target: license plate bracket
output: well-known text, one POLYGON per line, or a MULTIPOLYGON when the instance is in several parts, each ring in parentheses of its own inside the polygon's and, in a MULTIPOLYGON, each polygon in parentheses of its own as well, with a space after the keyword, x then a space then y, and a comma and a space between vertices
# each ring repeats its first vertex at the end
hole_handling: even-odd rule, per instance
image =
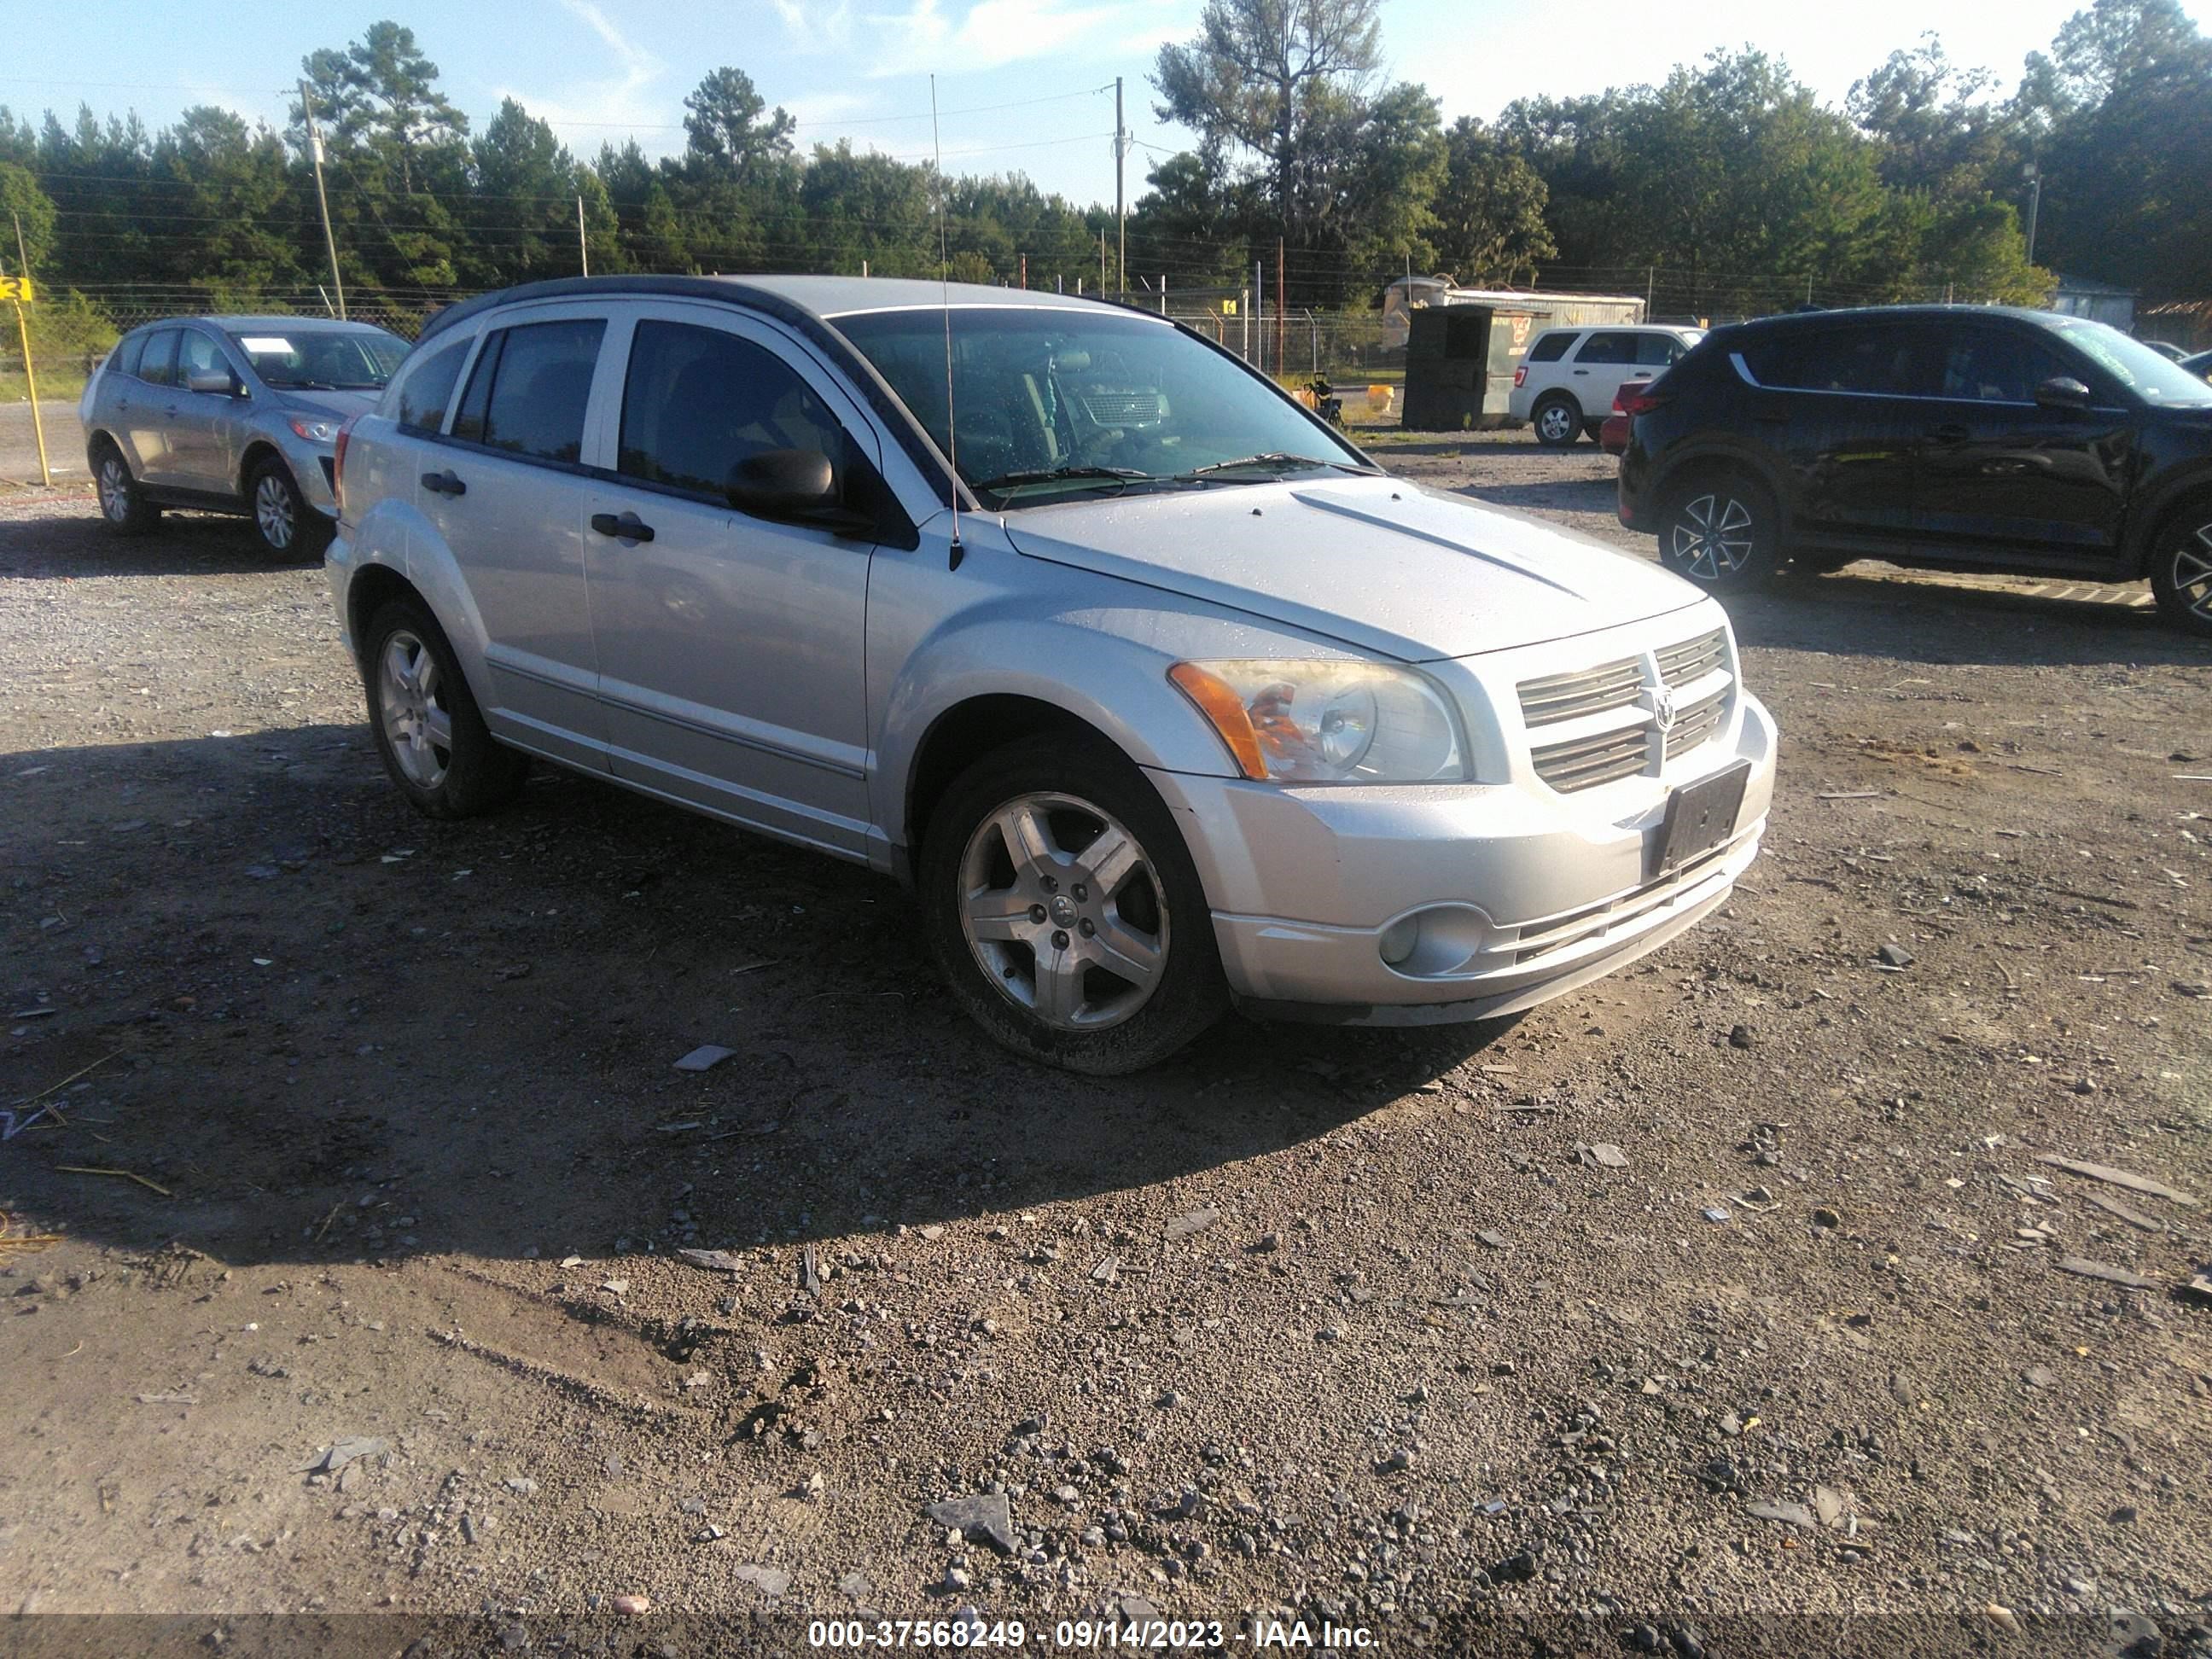
POLYGON ((1669 793, 1662 823, 1649 838, 1647 847, 1647 879, 1657 879, 1729 841, 1735 830, 1752 768, 1747 760, 1703 780, 1675 789, 1669 793))

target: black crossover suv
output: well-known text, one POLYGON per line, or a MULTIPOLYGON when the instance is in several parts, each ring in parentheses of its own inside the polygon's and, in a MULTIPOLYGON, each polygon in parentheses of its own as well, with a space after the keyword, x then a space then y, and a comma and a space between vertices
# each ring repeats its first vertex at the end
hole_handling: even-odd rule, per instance
POLYGON ((1785 315, 1718 329, 1650 386, 1624 395, 1632 427, 1618 481, 1620 521, 1658 536, 1662 561, 1683 576, 1716 591, 1759 582, 1791 560, 1819 568, 1867 556, 1915 566, 1988 568, 2119 581, 2148 577, 2165 617, 2185 629, 2212 636, 2212 386, 2112 327, 2072 317, 1996 307, 1895 307, 1785 315))

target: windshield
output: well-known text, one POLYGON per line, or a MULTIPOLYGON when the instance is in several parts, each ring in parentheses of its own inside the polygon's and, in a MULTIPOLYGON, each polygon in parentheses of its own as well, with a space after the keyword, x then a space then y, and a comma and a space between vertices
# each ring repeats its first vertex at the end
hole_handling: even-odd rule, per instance
MULTIPOLYGON (((968 307, 951 310, 953 405, 957 411, 957 471, 994 507, 1063 499, 1071 494, 1209 487, 1327 467, 1365 470, 1362 458, 1237 363, 1171 327, 1105 309, 1007 307, 968 307)), ((946 311, 928 308, 840 317, 836 325, 866 356, 941 449, 954 454, 947 433, 946 311)))
POLYGON ((368 391, 382 390, 405 356, 408 348, 399 337, 375 329, 268 329, 234 332, 230 337, 265 385, 277 388, 368 391))
POLYGON ((2147 402, 2167 407, 2212 407, 2212 388, 2203 379, 2108 325, 2081 319, 2059 319, 2057 325, 2063 337, 2147 402))

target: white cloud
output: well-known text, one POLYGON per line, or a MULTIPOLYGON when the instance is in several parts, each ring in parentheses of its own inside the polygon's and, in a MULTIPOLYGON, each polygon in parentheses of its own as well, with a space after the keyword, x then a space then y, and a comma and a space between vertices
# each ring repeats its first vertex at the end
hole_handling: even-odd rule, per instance
POLYGON ((512 96, 557 130, 573 151, 594 152, 599 142, 634 133, 648 151, 671 150, 680 146, 682 134, 672 127, 673 100, 660 89, 668 70, 664 59, 626 37, 592 0, 562 0, 563 7, 597 35, 621 70, 614 77, 574 82, 559 95, 531 94, 500 88, 498 96, 512 96))
POLYGON ((1083 38, 1154 6, 1121 0, 1087 5, 1062 0, 915 0, 891 10, 856 10, 854 0, 771 0, 797 51, 849 53, 858 46, 864 52, 862 73, 878 78, 933 69, 941 75, 987 70, 1064 51, 1083 38))

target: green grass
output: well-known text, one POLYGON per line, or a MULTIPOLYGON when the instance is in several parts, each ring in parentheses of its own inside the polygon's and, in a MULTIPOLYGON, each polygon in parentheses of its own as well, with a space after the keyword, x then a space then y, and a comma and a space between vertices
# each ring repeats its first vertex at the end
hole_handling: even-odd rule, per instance
MULTIPOLYGON (((36 380, 40 402, 76 402, 82 396, 88 378, 80 370, 40 373, 36 380)), ((0 403, 21 403, 28 400, 27 380, 19 368, 0 369, 0 403)))

